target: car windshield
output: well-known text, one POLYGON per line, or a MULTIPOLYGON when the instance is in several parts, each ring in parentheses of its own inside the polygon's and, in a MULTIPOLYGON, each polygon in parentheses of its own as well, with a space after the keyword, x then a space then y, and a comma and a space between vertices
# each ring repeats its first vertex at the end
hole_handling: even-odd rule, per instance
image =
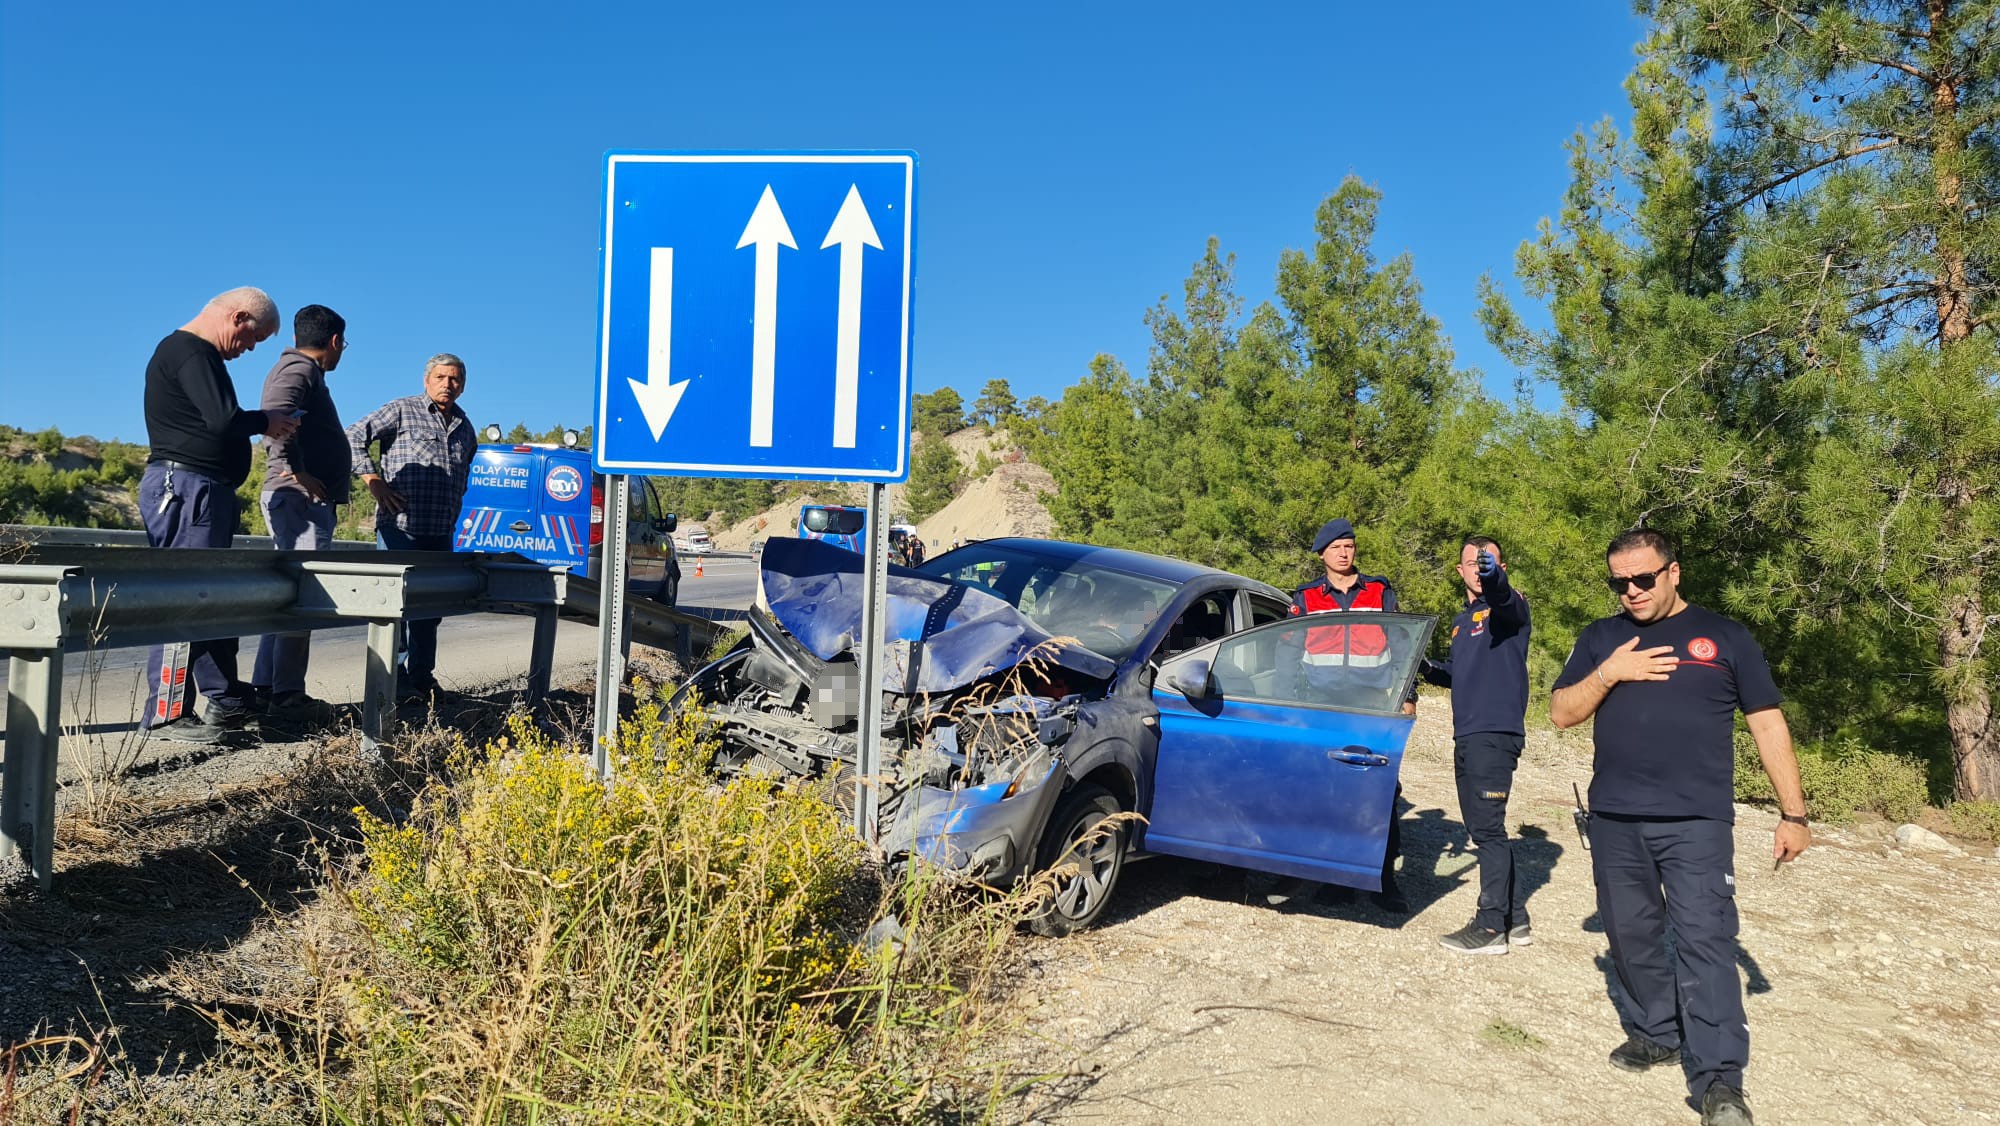
POLYGON ((865 511, 834 508, 807 508, 803 515, 803 527, 809 532, 820 534, 853 535, 861 531, 865 523, 865 511))
POLYGON ((1120 662, 1129 657, 1177 589, 1176 584, 1084 562, 1053 557, 1013 548, 973 544, 917 568, 922 573, 978 586, 1006 601, 1050 635, 1072 637, 1099 654, 1120 662))

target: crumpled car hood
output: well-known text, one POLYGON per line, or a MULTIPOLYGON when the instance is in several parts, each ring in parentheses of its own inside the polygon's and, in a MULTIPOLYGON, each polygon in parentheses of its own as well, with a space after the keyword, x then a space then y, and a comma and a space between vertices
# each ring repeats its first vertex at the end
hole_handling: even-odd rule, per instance
MULTIPOLYGON (((1107 680, 1117 668, 1112 660, 1073 642, 1061 644, 1005 601, 974 586, 935 578, 895 565, 889 566, 885 682, 898 692, 933 693, 951 690, 1013 667, 1030 655, 1087 676, 1107 680), (908 672, 914 657, 917 673, 913 685, 908 672)), ((863 603, 862 555, 815 540, 773 537, 765 542, 761 560, 761 600, 778 623, 816 657, 827 661, 858 645, 863 603)))

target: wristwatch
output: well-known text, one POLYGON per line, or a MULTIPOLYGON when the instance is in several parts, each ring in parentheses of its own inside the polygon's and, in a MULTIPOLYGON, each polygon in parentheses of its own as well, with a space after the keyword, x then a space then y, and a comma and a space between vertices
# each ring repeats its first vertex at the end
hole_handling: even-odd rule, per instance
POLYGON ((1785 814, 1781 813, 1781 821, 1805 826, 1809 826, 1809 819, 1803 815, 1799 815, 1785 814))

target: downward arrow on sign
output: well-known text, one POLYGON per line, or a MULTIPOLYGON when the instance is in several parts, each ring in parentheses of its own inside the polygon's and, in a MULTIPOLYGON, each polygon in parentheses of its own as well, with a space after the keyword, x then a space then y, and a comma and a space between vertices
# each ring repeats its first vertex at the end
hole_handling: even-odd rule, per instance
POLYGON ((627 379, 655 440, 659 441, 690 381, 670 382, 673 248, 653 247, 651 254, 647 380, 627 379))
POLYGON ((862 247, 883 248, 856 186, 851 184, 849 191, 820 249, 838 245, 840 249, 833 445, 838 448, 855 448, 858 410, 858 375, 860 312, 862 289, 862 247))

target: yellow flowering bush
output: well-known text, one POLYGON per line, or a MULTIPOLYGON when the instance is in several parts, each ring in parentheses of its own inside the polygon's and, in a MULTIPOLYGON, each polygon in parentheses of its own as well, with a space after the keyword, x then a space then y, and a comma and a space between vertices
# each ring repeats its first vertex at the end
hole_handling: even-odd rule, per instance
POLYGON ((1020 909, 1010 897, 971 898, 919 878, 882 889, 869 853, 824 798, 805 788, 745 777, 722 786, 707 768, 714 748, 698 712, 665 719, 651 699, 622 728, 611 786, 597 780, 584 750, 558 745, 522 716, 489 749, 461 754, 448 782, 433 783, 399 825, 362 815, 366 868, 346 895, 368 946, 342 995, 343 1078, 323 1092, 339 1118, 363 1121, 890 1121, 991 1092, 996 1079, 971 1062, 988 981, 1020 909), (894 941, 863 943, 869 928, 892 912, 902 930, 894 941))

